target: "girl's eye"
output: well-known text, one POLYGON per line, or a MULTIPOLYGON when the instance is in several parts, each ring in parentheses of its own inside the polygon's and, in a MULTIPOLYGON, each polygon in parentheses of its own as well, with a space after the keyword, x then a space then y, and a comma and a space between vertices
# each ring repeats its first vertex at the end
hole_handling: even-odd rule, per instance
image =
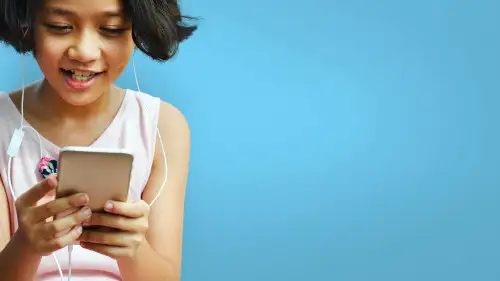
MULTIPOLYGON (((46 27, 50 30, 59 33, 66 33, 72 30, 72 26, 70 25, 63 25, 45 24, 46 27)), ((101 28, 101 31, 110 35, 118 35, 122 34, 128 30, 128 28, 123 28, 107 27, 105 28, 101 28)))
POLYGON ((68 25, 58 25, 46 24, 46 27, 50 30, 58 32, 66 32, 71 31, 72 27, 68 25))
POLYGON ((118 35, 123 33, 128 29, 124 28, 101 28, 102 31, 109 34, 114 35, 118 35))

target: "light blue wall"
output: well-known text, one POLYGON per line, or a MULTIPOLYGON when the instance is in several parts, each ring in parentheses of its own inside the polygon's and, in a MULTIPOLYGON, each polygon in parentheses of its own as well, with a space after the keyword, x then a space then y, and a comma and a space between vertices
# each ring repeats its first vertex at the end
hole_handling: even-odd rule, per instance
MULTIPOLYGON (((141 56, 137 60, 142 89, 173 103, 186 114, 192 129, 192 161, 186 205, 183 281, 368 281, 473 281, 500 280, 500 110, 500 32, 499 1, 462 1, 442 0, 404 1, 389 0, 233 1, 184 0, 185 11, 204 17, 200 31, 185 45, 177 58, 167 65, 159 65, 141 56)), ((19 59, 11 50, 1 49, 1 86, 7 90, 19 86, 19 59)), ((129 68, 119 82, 121 86, 134 87, 129 68)), ((27 68, 29 80, 40 76, 32 60, 27 68)))

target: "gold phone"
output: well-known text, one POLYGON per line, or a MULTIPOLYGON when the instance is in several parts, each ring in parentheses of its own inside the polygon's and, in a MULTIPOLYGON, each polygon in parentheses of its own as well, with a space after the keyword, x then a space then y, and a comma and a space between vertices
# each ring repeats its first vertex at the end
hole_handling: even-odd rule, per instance
POLYGON ((89 197, 89 206, 93 212, 103 212, 105 203, 110 200, 126 202, 128 197, 133 161, 134 157, 131 153, 124 150, 116 149, 106 149, 87 147, 77 147, 74 146, 62 148, 59 158, 58 179, 58 185, 56 189, 56 198, 64 197, 78 193, 86 193, 89 197))

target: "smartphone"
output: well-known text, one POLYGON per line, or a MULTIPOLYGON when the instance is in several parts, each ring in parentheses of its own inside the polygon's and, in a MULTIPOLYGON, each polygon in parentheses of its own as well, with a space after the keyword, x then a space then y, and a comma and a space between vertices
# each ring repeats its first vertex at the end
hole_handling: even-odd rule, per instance
POLYGON ((88 147, 78 147, 72 146, 62 148, 59 157, 59 166, 57 175, 58 179, 58 185, 56 189, 56 198, 64 197, 78 193, 86 193, 89 197, 89 206, 93 212, 103 212, 105 203, 109 200, 125 202, 128 200, 128 196, 133 162, 134 157, 130 152, 119 149, 107 149, 88 147))

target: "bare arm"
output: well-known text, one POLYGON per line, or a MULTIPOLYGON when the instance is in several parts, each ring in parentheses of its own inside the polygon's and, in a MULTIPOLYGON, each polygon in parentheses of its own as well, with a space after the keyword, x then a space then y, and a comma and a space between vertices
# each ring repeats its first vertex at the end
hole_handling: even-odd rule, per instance
POLYGON ((10 237, 10 221, 9 210, 6 191, 1 180, 0 181, 0 250, 0 270, 3 280, 20 281, 33 280, 41 260, 41 256, 37 254, 29 247, 27 242, 17 231, 11 239, 10 237))
MULTIPOLYGON (((175 107, 163 102, 160 109, 159 123, 158 127, 163 140, 164 148, 167 156, 168 168, 168 181, 157 201, 151 208, 149 218, 149 229, 147 233, 145 242, 140 246, 136 255, 133 259, 119 261, 120 270, 125 281, 147 280, 176 281, 180 280, 182 249, 182 237, 184 210, 184 201, 188 171, 190 150, 190 133, 188 125, 183 115, 175 107)), ((150 178, 144 192, 143 199, 149 203, 155 197, 161 186, 165 175, 165 168, 160 143, 157 139, 155 158, 150 178)))

